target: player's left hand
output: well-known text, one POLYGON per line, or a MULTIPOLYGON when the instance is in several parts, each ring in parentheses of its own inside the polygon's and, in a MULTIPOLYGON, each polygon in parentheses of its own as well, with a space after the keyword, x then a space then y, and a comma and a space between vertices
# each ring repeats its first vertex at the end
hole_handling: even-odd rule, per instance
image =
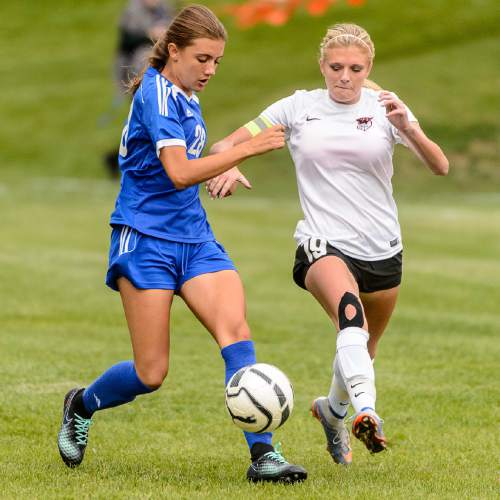
POLYGON ((238 183, 242 184, 247 189, 251 189, 252 187, 250 183, 245 176, 241 173, 237 167, 233 167, 233 168, 207 181, 206 182, 206 189, 209 195, 212 199, 219 198, 223 198, 232 195, 236 190, 238 183))
POLYGON ((403 102, 397 98, 394 94, 388 91, 382 91, 379 95, 378 99, 382 106, 386 107, 386 116, 391 124, 399 130, 403 132, 409 128, 410 124, 406 108, 403 102))

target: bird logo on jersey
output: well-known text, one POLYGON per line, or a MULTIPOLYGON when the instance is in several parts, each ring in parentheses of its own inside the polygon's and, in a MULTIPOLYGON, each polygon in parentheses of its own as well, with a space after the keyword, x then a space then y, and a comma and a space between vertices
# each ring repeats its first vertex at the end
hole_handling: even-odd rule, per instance
POLYGON ((361 117, 356 119, 357 125, 357 129, 365 131, 372 127, 372 123, 373 117, 361 117))

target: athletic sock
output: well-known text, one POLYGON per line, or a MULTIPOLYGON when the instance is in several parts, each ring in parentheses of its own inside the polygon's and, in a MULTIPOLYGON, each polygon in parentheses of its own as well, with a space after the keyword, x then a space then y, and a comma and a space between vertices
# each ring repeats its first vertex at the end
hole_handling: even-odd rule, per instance
MULTIPOLYGON (((225 386, 230 379, 239 369, 256 363, 256 355, 253 341, 249 340, 245 340, 234 343, 225 347, 220 351, 225 363, 225 386)), ((253 433, 244 431, 244 433, 248 446, 252 453, 253 448, 256 443, 260 443, 270 445, 272 446, 272 433, 268 432, 264 433, 253 433)))
POLYGON ((333 415, 338 419, 342 419, 346 416, 350 402, 349 399, 349 395, 347 391, 339 369, 337 357, 335 357, 333 365, 333 375, 332 382, 328 396, 329 405, 333 415))
POLYGON ((81 389, 73 398, 72 405, 74 409, 74 412, 80 416, 86 419, 90 419, 93 415, 87 411, 83 402, 83 397, 84 389, 81 389))
POLYGON ((261 442, 257 442, 252 445, 250 452, 251 452, 251 461, 253 462, 257 460, 263 455, 266 453, 274 451, 274 447, 270 444, 261 442))
POLYGON ((376 392, 375 387, 375 378, 373 366, 367 348, 367 344, 369 337, 368 331, 358 327, 347 327, 340 331, 337 338, 337 360, 339 372, 341 375, 352 405, 356 413, 363 411, 375 411, 376 392))
POLYGON ((156 389, 151 389, 142 382, 137 375, 133 361, 123 361, 111 367, 83 391, 83 404, 88 414, 91 415, 96 411, 121 405, 133 401, 137 395, 153 392, 156 389))

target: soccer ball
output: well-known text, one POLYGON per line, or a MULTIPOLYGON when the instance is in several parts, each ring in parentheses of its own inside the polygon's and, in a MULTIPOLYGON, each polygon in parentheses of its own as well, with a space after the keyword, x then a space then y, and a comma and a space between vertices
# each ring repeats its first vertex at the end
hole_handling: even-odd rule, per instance
POLYGON ((290 382, 285 374, 273 365, 260 363, 241 368, 233 375, 226 386, 225 395, 226 406, 235 425, 246 431, 258 433, 273 431, 284 423, 291 414, 293 407, 293 390, 290 382))

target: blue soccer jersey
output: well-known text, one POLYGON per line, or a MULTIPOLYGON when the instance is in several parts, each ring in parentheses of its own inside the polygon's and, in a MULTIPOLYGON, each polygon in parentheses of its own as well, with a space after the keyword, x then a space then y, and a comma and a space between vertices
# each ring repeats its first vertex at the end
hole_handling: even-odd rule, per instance
POLYGON ((127 225, 144 234, 173 241, 192 243, 198 243, 215 239, 200 201, 198 184, 184 189, 176 189, 159 160, 160 148, 171 146, 184 146, 189 160, 199 158, 206 142, 206 130, 198 100, 196 95, 187 96, 183 91, 174 85, 153 68, 149 68, 133 98, 127 123, 123 131, 120 147, 119 162, 122 175, 120 192, 110 221, 112 225, 127 225))

